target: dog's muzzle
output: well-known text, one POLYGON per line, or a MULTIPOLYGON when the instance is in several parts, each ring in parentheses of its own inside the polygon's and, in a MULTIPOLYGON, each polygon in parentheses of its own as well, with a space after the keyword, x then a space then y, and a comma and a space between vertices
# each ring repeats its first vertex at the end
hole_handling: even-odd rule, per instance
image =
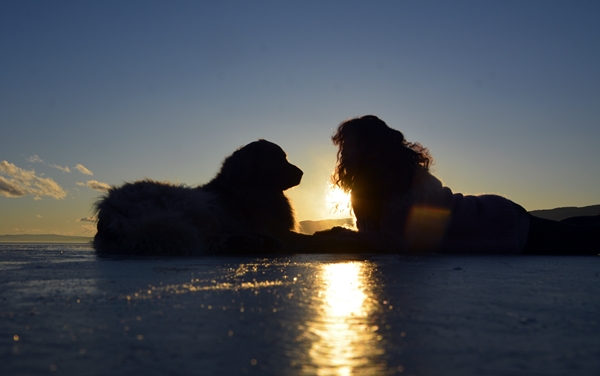
POLYGON ((303 175, 303 171, 301 169, 294 165, 290 164, 289 169, 287 173, 287 178, 285 183, 283 189, 284 190, 291 188, 300 184, 303 175))

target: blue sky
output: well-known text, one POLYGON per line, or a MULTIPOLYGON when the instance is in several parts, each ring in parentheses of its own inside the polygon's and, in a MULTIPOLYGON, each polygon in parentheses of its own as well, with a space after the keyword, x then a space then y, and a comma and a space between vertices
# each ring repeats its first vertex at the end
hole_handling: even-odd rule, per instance
POLYGON ((238 147, 262 137, 279 144, 305 173, 302 185, 289 191, 300 220, 330 218, 325 201, 325 187, 336 158, 330 136, 341 121, 359 115, 376 114, 407 137, 428 147, 436 160, 433 172, 457 193, 500 193, 530 210, 566 206, 582 206, 600 203, 600 1, 247 1, 1 1, 0 6, 0 213, 0 234, 27 233, 94 234, 91 206, 106 186, 146 178, 196 185, 211 180, 223 159, 238 147))

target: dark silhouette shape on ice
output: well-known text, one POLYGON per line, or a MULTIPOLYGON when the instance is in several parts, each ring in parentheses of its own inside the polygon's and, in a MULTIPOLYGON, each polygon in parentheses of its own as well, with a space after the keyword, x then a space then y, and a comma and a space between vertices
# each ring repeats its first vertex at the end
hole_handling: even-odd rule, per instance
POLYGON ((326 239, 296 233, 297 225, 293 209, 284 191, 299 184, 303 174, 299 168, 288 162, 285 152, 277 145, 265 140, 259 140, 242 147, 225 159, 219 173, 208 184, 198 187, 190 187, 147 180, 127 183, 119 187, 113 187, 95 205, 98 218, 97 231, 92 245, 99 254, 166 255, 223 255, 258 254, 283 252, 306 253, 335 253, 358 252, 365 249, 360 244, 346 239, 326 239))
POLYGON ((453 192, 430 173, 429 169, 433 161, 428 149, 418 143, 408 142, 400 131, 391 128, 383 121, 373 114, 341 122, 332 138, 334 144, 338 146, 337 162, 332 179, 335 184, 351 194, 351 204, 357 220, 358 233, 338 228, 317 234, 340 237, 360 239, 385 252, 497 253, 510 254, 598 254, 600 250, 600 224, 594 222, 594 218, 578 219, 577 224, 585 221, 587 225, 576 225, 567 220, 560 222, 534 217, 519 205, 505 198, 495 195, 471 196, 453 192))

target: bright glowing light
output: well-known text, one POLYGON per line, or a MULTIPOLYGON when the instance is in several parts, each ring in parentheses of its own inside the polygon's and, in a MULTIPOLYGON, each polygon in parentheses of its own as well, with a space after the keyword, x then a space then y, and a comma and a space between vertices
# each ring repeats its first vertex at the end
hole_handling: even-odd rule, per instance
POLYGON ((353 217, 351 209, 351 203, 350 194, 345 192, 340 188, 330 183, 326 187, 326 203, 329 210, 332 215, 342 218, 353 217))
POLYGON ((333 317, 346 317, 350 316, 363 317, 366 315, 363 305, 367 297, 360 277, 362 264, 358 263, 343 263, 341 264, 332 264, 326 265, 323 271, 323 279, 326 284, 326 288, 324 292, 324 308, 327 312, 327 315, 333 317))
POLYGON ((318 314, 315 320, 309 323, 309 330, 315 339, 309 353, 315 368, 307 370, 319 375, 381 374, 385 367, 379 362, 379 358, 384 352, 379 342, 379 338, 371 322, 371 317, 376 309, 376 303, 372 286, 375 282, 369 279, 373 267, 365 262, 349 262, 323 265, 319 278, 320 286, 317 297, 318 305, 318 314))

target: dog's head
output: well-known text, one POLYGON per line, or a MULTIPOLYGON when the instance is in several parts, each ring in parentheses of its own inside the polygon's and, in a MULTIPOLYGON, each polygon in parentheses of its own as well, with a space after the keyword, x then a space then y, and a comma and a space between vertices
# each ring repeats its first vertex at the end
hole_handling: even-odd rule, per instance
POLYGON ((300 184, 303 173, 301 169, 292 164, 287 159, 287 155, 277 144, 261 139, 245 146, 237 150, 230 156, 226 158, 216 179, 224 179, 227 183, 238 185, 247 188, 274 191, 283 191, 300 184))
MULTIPOLYGON (((368 115, 347 120, 341 123, 332 137, 333 143, 338 146, 337 161, 334 173, 332 177, 335 184, 347 191, 370 188, 385 187, 395 193, 408 187, 416 170, 421 169, 428 171, 433 160, 427 148, 418 143, 408 142, 400 131, 389 127, 384 121, 373 115, 368 115)), ((376 192, 370 189, 375 196, 380 196, 382 192, 376 192)))

